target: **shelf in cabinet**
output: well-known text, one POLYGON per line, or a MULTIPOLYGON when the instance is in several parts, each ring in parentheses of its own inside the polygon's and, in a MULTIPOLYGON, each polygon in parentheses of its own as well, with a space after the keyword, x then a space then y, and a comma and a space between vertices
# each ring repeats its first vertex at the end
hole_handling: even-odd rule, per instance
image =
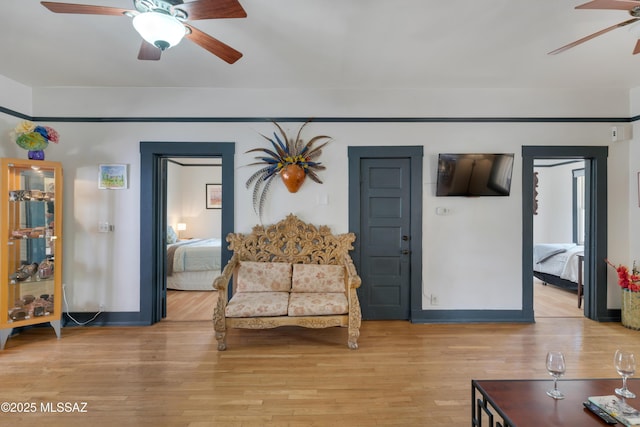
POLYGON ((47 192, 39 190, 13 190, 9 192, 9 202, 53 202, 55 199, 55 193, 51 192, 47 192))
POLYGON ((10 232, 10 240, 15 241, 30 239, 37 239, 44 238, 55 239, 55 236, 51 235, 47 236, 47 227, 35 227, 33 228, 26 228, 16 229, 10 232))
POLYGON ((31 324, 35 324, 47 322, 53 320, 60 318, 54 313, 48 313, 42 316, 28 316, 23 319, 18 319, 14 320, 9 318, 6 322, 10 324, 14 327, 27 326, 31 324))
POLYGON ((14 279, 10 279, 9 282, 10 285, 32 285, 45 284, 49 283, 54 284, 55 282, 53 275, 52 277, 44 279, 40 279, 38 280, 36 279, 20 281, 14 279))

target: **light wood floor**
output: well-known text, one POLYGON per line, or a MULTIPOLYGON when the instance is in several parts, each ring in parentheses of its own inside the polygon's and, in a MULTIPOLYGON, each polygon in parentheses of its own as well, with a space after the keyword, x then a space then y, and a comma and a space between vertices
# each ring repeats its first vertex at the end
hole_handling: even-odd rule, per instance
POLYGON ((214 291, 197 291, 167 290, 167 316, 163 321, 193 321, 197 320, 204 321, 210 321, 213 317, 213 312, 217 299, 218 292, 214 291))
POLYGON ((534 314, 536 319, 550 317, 558 318, 577 317, 584 317, 584 301, 579 309, 578 304, 577 293, 570 291, 551 285, 543 285, 541 281, 534 279, 534 314))
POLYGON ((2 425, 43 426, 213 426, 470 426, 470 380, 529 378, 550 379, 544 367, 545 354, 550 348, 564 351, 567 361, 566 378, 616 378, 611 359, 616 348, 622 345, 640 354, 640 332, 627 329, 616 323, 599 323, 582 318, 541 318, 532 324, 414 324, 404 321, 363 321, 358 351, 346 348, 347 332, 344 328, 312 329, 289 327, 266 330, 231 330, 228 335, 228 351, 218 352, 210 321, 165 321, 145 327, 65 327, 59 341, 50 327, 30 329, 10 338, 0 356, 0 401, 35 404, 37 413, 0 413, 2 425), (87 402, 86 413, 42 413, 40 403, 87 402))

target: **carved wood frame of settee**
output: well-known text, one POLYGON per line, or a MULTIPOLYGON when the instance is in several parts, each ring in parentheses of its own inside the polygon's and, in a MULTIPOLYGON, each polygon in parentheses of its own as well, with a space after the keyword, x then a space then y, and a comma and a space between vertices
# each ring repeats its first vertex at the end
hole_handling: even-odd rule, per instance
POLYGON ((225 240, 229 243, 228 248, 235 253, 224 268, 220 276, 215 279, 213 287, 220 292, 215 309, 213 320, 215 335, 218 342, 218 350, 226 350, 226 333, 228 328, 262 329, 293 325, 310 328, 348 327, 348 347, 353 350, 358 348, 357 340, 361 323, 361 310, 356 291, 361 282, 349 253, 353 248, 352 244, 356 236, 352 233, 333 235, 327 226, 318 227, 303 222, 291 213, 284 220, 266 227, 259 225, 254 226, 251 234, 229 233, 225 240), (279 262, 315 264, 344 265, 346 269, 345 291, 348 299, 348 314, 292 317, 286 316, 241 318, 225 316, 229 283, 233 277, 232 291, 235 291, 235 273, 241 261, 268 262, 279 262))

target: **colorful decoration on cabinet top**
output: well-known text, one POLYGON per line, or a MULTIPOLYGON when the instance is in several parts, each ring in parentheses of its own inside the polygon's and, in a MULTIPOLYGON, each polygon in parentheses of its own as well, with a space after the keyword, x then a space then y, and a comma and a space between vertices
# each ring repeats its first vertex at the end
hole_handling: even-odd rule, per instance
POLYGON ((57 143, 59 142, 59 135, 56 130, 48 126, 37 125, 29 120, 25 120, 20 122, 11 133, 11 137, 19 147, 29 151, 29 158, 43 160, 44 158, 43 150, 46 149, 50 142, 57 143))

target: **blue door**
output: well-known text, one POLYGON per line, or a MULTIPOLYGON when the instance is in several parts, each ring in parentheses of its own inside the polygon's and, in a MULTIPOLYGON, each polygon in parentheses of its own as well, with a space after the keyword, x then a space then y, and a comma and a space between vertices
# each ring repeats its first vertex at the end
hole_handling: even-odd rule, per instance
POLYGON ((403 158, 382 159, 378 158, 366 159, 361 160, 360 222, 361 226, 361 265, 359 273, 363 284, 359 290, 363 317, 367 319, 410 319, 410 266, 411 240, 410 159, 403 158))

